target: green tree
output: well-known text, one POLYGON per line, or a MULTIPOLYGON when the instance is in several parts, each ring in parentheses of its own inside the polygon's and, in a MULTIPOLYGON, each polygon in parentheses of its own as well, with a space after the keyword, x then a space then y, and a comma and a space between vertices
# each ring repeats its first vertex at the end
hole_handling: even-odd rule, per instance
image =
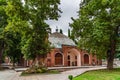
POLYGON ((27 13, 24 11, 23 4, 20 0, 6 0, 7 4, 5 8, 5 12, 8 17, 7 19, 8 23, 4 30, 5 48, 5 56, 11 57, 10 58, 13 63, 13 67, 14 67, 16 62, 18 62, 18 59, 19 61, 21 54, 22 56, 21 52, 21 48, 20 45, 21 41, 22 31, 26 29, 28 26, 28 24, 26 20, 27 17, 26 16, 27 13))
POLYGON ((56 21, 59 16, 59 14, 58 14, 60 10, 59 11, 58 6, 60 2, 60 0, 53 0, 49 1, 49 0, 44 1, 44 0, 33 1, 31 0, 32 1, 25 0, 25 8, 27 8, 27 9, 29 13, 27 13, 31 16, 29 16, 30 24, 31 25, 33 29, 32 28, 32 33, 30 35, 32 36, 29 36, 28 40, 27 40, 22 48, 23 49, 21 50, 26 52, 22 52, 27 56, 25 57, 32 57, 34 60, 37 56, 37 60, 39 61, 41 60, 39 60, 41 56, 44 57, 45 57, 48 52, 50 49, 49 44, 47 38, 48 40, 48 35, 49 27, 46 23, 45 20, 52 19, 56 19, 56 21), (33 56, 28 56, 31 55, 33 56))
POLYGON ((71 35, 70 30, 69 28, 68 30, 68 37, 70 38, 71 35))
POLYGON ((97 55, 100 57, 106 56, 107 58, 107 68, 109 69, 113 69, 113 63, 116 47, 117 42, 118 44, 118 29, 120 25, 120 0, 83 0, 80 5, 79 18, 77 19, 73 19, 74 22, 71 24, 69 25, 71 26, 73 30, 72 29, 72 34, 78 38, 79 39, 78 43, 79 47, 97 55))
POLYGON ((57 19, 60 15, 59 16, 59 12, 61 12, 58 7, 59 3, 60 5, 60 0, 38 0, 36 1, 32 0, 8 0, 8 5, 6 9, 6 12, 9 17, 8 24, 7 28, 5 29, 13 29, 13 31, 20 31, 22 34, 21 49, 23 54, 26 59, 31 59, 35 60, 36 57, 38 62, 39 60, 42 55, 43 58, 47 54, 50 49, 49 47, 48 36, 49 29, 50 29, 48 24, 46 24, 45 20, 52 19, 58 20, 57 19), (23 1, 25 2, 23 3, 22 1, 23 1))
POLYGON ((60 33, 63 34, 63 30, 61 29, 60 28, 60 33))
MULTIPOLYGON (((77 46, 78 42, 78 38, 75 36, 74 36, 73 32, 72 34, 70 29, 68 29, 68 37, 74 41, 77 46)), ((69 25, 70 25, 70 24, 69 23, 69 25)))
POLYGON ((7 4, 5 0, 0 0, 0 66, 2 62, 3 53, 4 49, 4 45, 5 43, 3 34, 4 32, 4 28, 6 27, 7 23, 7 16, 4 9, 7 4))
POLYGON ((4 38, 6 39, 5 53, 5 56, 10 57, 12 64, 13 62, 13 67, 15 67, 15 63, 18 63, 21 57, 19 56, 22 56, 21 49, 20 49, 21 35, 20 33, 11 31, 10 30, 8 31, 5 30, 4 38))

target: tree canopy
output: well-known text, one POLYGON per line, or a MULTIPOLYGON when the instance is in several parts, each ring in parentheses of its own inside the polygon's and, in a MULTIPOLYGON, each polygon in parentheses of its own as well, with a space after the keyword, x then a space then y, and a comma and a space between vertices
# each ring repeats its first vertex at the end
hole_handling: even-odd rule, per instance
POLYGON ((60 16, 59 13, 61 13, 60 9, 58 7, 59 3, 60 5, 60 0, 36 0, 38 1, 30 0, 7 0, 7 5, 5 10, 8 17, 8 24, 6 28, 4 29, 9 30, 13 29, 11 30, 14 32, 12 33, 17 32, 21 33, 22 37, 21 38, 21 51, 24 55, 24 58, 29 59, 33 59, 33 61, 36 57, 47 54, 50 49, 49 43, 48 40, 48 33, 50 29, 48 24, 44 21, 46 20, 53 19, 57 20, 60 16))
POLYGON ((5 10, 4 10, 6 5, 7 5, 6 1, 4 0, 0 0, 0 65, 2 61, 2 57, 4 48, 4 44, 5 42, 3 32, 4 34, 4 28, 6 27, 7 23, 7 18, 8 16, 6 14, 5 10))
POLYGON ((5 46, 4 55, 10 58, 12 63, 13 63, 13 67, 14 67, 16 62, 17 64, 21 58, 22 55, 20 47, 21 38, 21 34, 17 32, 15 32, 8 30, 10 31, 5 31, 4 37, 6 41, 5 46))
POLYGON ((72 19, 74 22, 71 24, 70 25, 72 29, 72 35, 74 35, 78 40, 78 45, 79 47, 88 51, 91 53, 97 54, 98 55, 102 57, 105 55, 107 56, 108 64, 107 66, 109 70, 113 68, 113 61, 116 48, 116 44, 117 45, 119 41, 118 30, 119 32, 120 22, 120 0, 83 0, 80 5, 79 16, 79 18, 77 19, 72 19))

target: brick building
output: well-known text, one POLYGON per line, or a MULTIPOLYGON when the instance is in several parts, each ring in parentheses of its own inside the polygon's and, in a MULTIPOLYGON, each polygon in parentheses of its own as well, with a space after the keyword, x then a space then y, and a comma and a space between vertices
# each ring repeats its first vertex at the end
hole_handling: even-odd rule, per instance
POLYGON ((89 54, 85 51, 81 51, 83 50, 78 49, 74 42, 66 36, 56 31, 56 32, 53 33, 49 35, 49 41, 54 48, 55 49, 52 49, 50 53, 48 53, 46 60, 47 67, 48 65, 49 67, 52 66, 75 66, 90 65, 99 65, 101 64, 101 60, 98 60, 96 56, 94 54, 94 56, 91 54, 89 54))

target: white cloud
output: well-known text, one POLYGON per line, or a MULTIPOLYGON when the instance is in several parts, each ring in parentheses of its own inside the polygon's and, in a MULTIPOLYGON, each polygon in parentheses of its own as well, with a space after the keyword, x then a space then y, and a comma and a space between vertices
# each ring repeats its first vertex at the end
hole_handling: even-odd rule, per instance
POLYGON ((81 0, 61 0, 61 4, 60 7, 63 13, 62 12, 60 19, 59 17, 58 21, 50 20, 46 22, 50 25, 51 29, 52 27, 52 32, 56 32, 55 31, 57 25, 58 29, 62 29, 64 34, 67 35, 67 32, 69 27, 69 23, 71 23, 72 22, 71 17, 77 18, 78 16, 76 15, 78 15, 77 11, 79 11, 79 5, 81 0))

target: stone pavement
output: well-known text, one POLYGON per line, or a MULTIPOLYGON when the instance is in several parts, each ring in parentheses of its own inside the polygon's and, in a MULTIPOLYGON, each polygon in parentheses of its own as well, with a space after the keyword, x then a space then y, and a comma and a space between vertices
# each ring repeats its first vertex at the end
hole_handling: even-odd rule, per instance
POLYGON ((98 67, 94 66, 96 67, 85 68, 73 69, 68 71, 62 72, 58 74, 40 74, 25 76, 20 76, 20 73, 22 72, 17 72, 13 70, 10 70, 0 71, 0 80, 68 80, 68 76, 71 75, 75 76, 74 77, 83 73, 90 70, 103 69, 107 68, 105 67, 99 67, 101 66, 98 67))

